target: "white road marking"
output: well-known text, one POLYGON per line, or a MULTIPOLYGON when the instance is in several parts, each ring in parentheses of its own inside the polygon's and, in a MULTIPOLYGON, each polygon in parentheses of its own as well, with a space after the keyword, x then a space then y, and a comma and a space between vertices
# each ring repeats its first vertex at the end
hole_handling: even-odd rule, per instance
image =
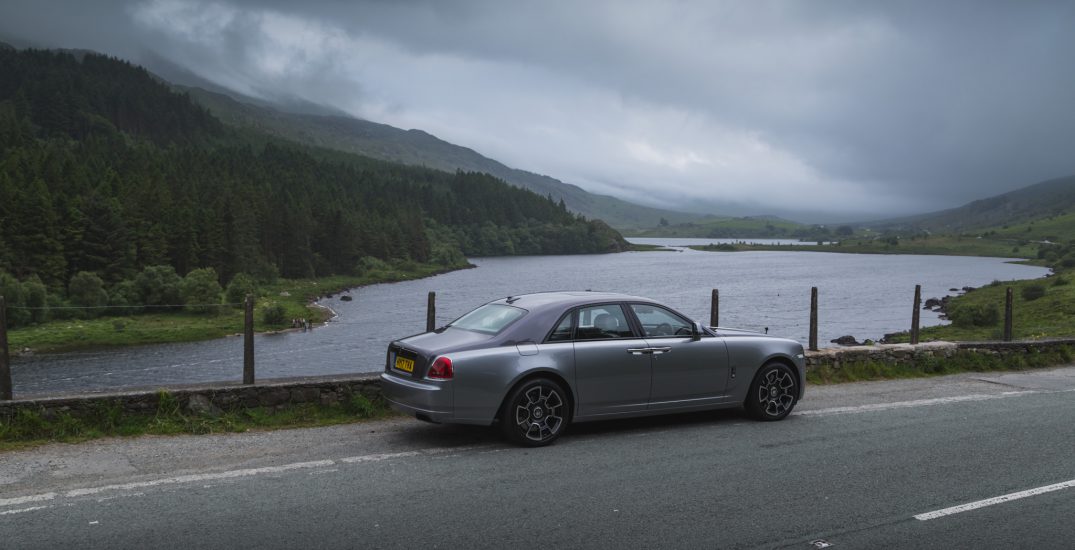
POLYGON ((57 495, 57 493, 51 492, 50 493, 21 497, 5 499, 0 499, 0 507, 13 506, 33 502, 39 502, 54 499, 57 495))
MULTIPOLYGON (((14 498, 0 499, 0 507, 5 507, 52 500, 61 496, 67 498, 79 497, 115 491, 127 491, 135 489, 219 480, 235 479, 300 470, 317 470, 341 464, 354 464, 378 462, 392 459, 412 457, 422 455, 431 456, 444 455, 461 451, 481 450, 487 446, 465 446, 459 447, 431 448, 414 451, 365 455, 287 464, 283 465, 225 471, 201 474, 194 474, 143 481, 69 490, 61 494, 53 492, 14 498)), ((22 509, 2 511, 0 515, 12 514, 48 508, 50 506, 39 506, 22 509)), ((98 502, 116 497, 97 498, 98 502)), ((209 483, 201 487, 212 487, 209 483)))
POLYGON ((215 473, 186 475, 132 483, 109 485, 91 488, 70 490, 63 494, 67 497, 76 497, 101 493, 106 491, 135 489, 139 488, 213 480, 237 478, 259 475, 277 473, 300 469, 314 468, 330 466, 336 463, 331 460, 314 461, 297 463, 278 466, 235 470, 215 473))
POLYGON ((0 512, 0 516, 4 515, 8 515, 21 513, 40 510, 50 508, 53 506, 36 506, 22 509, 8 510, 0 512))
POLYGON ((1014 391, 997 394, 975 394, 938 398, 854 406, 840 407, 793 412, 792 415, 807 416, 819 416, 880 411, 964 402, 992 400, 1032 394, 1047 393, 1035 390, 1027 390, 1025 391, 1014 391))
POLYGON ((1025 498, 1065 489, 1075 487, 1075 479, 1069 481, 1008 494, 965 504, 921 514, 915 515, 914 518, 921 521, 926 521, 973 510, 1025 498))
POLYGON ((375 462, 395 458, 401 458, 415 456, 422 454, 418 451, 407 451, 409 452, 389 453, 368 455, 342 458, 338 460, 343 463, 354 463, 375 462))

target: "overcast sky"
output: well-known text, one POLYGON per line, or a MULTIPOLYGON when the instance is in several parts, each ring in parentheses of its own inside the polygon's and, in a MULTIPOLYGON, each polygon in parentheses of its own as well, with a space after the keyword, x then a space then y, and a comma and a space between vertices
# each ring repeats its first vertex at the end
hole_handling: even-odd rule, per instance
POLYGON ((216 83, 249 95, 271 98, 297 97, 337 107, 359 117, 404 128, 418 128, 506 163, 640 203, 683 209, 750 214, 797 211, 829 212, 843 218, 863 218, 941 209, 1075 172, 1075 2, 991 1, 733 1, 327 1, 279 2, 156 0, 113 2, 4 0, 0 7, 0 35, 57 47, 92 49, 138 61, 162 57, 216 83))

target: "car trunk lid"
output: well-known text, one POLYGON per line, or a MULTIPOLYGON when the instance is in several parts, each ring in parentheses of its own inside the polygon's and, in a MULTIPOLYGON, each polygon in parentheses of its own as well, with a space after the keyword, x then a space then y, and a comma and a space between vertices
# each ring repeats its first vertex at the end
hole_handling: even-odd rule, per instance
POLYGON ((440 331, 423 333, 392 342, 389 347, 384 370, 398 376, 414 378, 424 378, 432 362, 437 356, 469 348, 487 342, 492 336, 471 331, 449 327, 440 331))

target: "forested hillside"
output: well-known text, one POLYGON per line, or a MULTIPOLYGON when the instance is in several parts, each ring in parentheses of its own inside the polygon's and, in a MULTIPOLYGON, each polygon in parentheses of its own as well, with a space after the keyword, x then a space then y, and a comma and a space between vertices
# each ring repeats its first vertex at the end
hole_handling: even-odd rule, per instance
POLYGON ((226 126, 184 95, 178 94, 140 68, 112 58, 45 51, 0 49, 0 271, 24 281, 41 282, 53 294, 63 295, 76 273, 91 273, 115 290, 151 266, 171 266, 180 276, 198 268, 213 268, 221 285, 240 272, 263 278, 355 274, 378 262, 409 261, 459 266, 466 255, 609 252, 625 248, 622 237, 602 222, 586 220, 567 211, 564 205, 480 173, 449 173, 310 148, 226 126))
POLYGON ((240 128, 250 128, 302 143, 363 155, 383 160, 450 171, 460 170, 488 173, 510 183, 565 202, 569 209, 593 218, 601 219, 620 229, 655 227, 661 219, 682 223, 700 219, 701 215, 642 206, 610 196, 590 193, 577 186, 547 176, 508 167, 473 150, 444 141, 421 130, 404 130, 384 124, 338 115, 297 114, 238 100, 230 96, 194 87, 186 89, 194 101, 207 107, 224 122, 240 128))

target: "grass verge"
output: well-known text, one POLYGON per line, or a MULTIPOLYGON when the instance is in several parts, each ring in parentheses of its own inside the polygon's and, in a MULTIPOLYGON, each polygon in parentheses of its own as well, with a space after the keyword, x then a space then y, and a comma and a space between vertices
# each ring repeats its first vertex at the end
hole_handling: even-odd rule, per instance
POLYGON ((1071 362, 1075 354, 1069 346, 1059 346, 1055 350, 1047 351, 1034 350, 1027 353, 1013 353, 991 354, 958 349, 951 357, 923 357, 917 360, 897 363, 875 361, 871 360, 842 362, 838 369, 828 365, 808 370, 806 376, 807 384, 828 384, 860 381, 917 378, 972 372, 1015 371, 1063 365, 1071 362))
POLYGON ((54 442, 73 443, 106 437, 130 437, 148 435, 207 434, 338 425, 388 417, 394 414, 382 398, 370 398, 356 393, 340 404, 326 405, 306 403, 289 405, 283 408, 256 408, 227 411, 215 416, 184 411, 175 397, 162 390, 156 411, 148 414, 137 414, 126 411, 116 402, 99 403, 78 416, 64 412, 47 415, 22 408, 13 418, 0 418, 0 452, 32 447, 54 442))

